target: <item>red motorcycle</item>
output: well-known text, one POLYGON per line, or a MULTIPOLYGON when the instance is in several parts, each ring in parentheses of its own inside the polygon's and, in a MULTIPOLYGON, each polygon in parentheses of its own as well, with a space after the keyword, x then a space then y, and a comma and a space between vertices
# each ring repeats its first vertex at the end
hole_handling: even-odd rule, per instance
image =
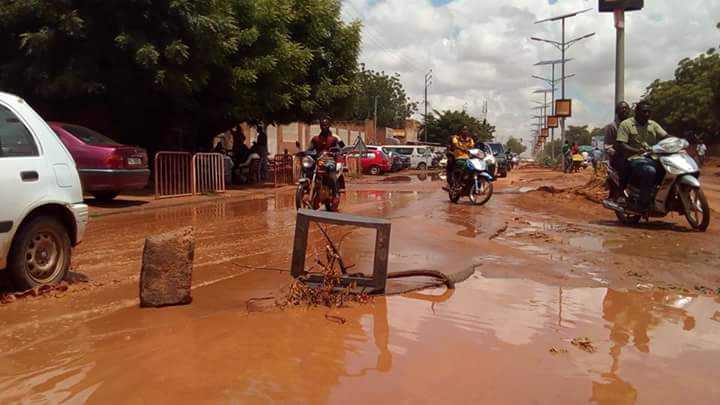
POLYGON ((327 211, 337 212, 340 204, 340 190, 344 188, 344 180, 343 173, 344 167, 343 158, 339 148, 330 151, 324 152, 318 157, 314 151, 301 152, 296 155, 302 159, 302 172, 296 192, 296 208, 319 209, 323 203, 327 211))

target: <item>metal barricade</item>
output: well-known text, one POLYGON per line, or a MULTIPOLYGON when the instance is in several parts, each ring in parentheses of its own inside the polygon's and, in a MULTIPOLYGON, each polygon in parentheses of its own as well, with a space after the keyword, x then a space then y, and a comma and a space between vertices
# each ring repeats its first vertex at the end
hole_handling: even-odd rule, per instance
POLYGON ((283 185, 294 184, 295 180, 294 173, 294 156, 290 155, 276 155, 273 161, 274 175, 274 182, 276 186, 283 185))
POLYGON ((193 162, 194 188, 194 194, 215 193, 225 193, 225 156, 218 153, 197 153, 192 158, 193 162))
POLYGON ((358 178, 362 176, 361 153, 350 153, 352 154, 347 154, 345 159, 347 168, 348 170, 346 175, 350 178, 358 178))
POLYGON ((155 181, 155 192, 156 198, 165 198, 185 196, 190 196, 194 194, 193 163, 193 158, 191 154, 187 152, 157 152, 154 159, 155 181))

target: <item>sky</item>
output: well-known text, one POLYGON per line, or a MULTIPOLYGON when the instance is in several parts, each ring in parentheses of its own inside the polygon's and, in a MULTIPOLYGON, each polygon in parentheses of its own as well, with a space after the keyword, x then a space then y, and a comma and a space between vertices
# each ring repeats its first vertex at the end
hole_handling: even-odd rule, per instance
MULTIPOLYGON (((538 20, 590 8, 589 12, 567 20, 566 35, 568 40, 593 32, 595 36, 579 42, 568 50, 566 58, 573 58, 566 65, 566 74, 576 74, 566 81, 566 98, 573 98, 573 117, 567 120, 568 125, 604 126, 612 120, 614 99, 615 32, 612 14, 598 13, 596 0, 343 0, 343 17, 346 21, 359 20, 364 24, 361 60, 368 68, 389 73, 399 73, 406 90, 413 101, 423 102, 425 73, 432 69, 432 84, 429 91, 430 108, 441 110, 465 108, 471 115, 480 116, 484 100, 488 103, 488 120, 497 127, 496 139, 504 141, 510 136, 522 137, 528 145, 532 141, 531 129, 534 101, 543 102, 542 95, 532 92, 546 87, 542 81, 531 78, 533 74, 550 78, 552 68, 532 66, 540 60, 560 59, 560 51, 551 45, 529 40, 531 36, 560 41, 561 22, 534 23, 538 20)), ((720 43, 720 32, 715 26, 720 20, 720 0, 645 0, 645 10, 626 14, 626 100, 632 103, 640 99, 653 79, 671 79, 678 62, 685 57, 693 57, 720 43)), ((561 76, 558 65, 556 76, 561 76)))

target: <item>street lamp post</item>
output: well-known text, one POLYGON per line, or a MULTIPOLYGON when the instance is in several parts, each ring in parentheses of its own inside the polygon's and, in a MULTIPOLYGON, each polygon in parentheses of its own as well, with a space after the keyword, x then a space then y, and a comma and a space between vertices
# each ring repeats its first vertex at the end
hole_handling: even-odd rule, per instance
POLYGON ((424 108, 425 116, 424 114, 425 128, 425 141, 427 144, 428 138, 428 88, 432 83, 431 78, 432 80, 432 68, 425 75, 425 87, 424 108))
MULTIPOLYGON (((584 10, 542 20, 536 21, 535 24, 560 20, 562 24, 562 38, 561 42, 534 37, 529 38, 532 40, 551 44, 561 51, 561 98, 565 100, 565 64, 566 60, 565 55, 567 50, 573 45, 583 40, 591 37, 595 35, 595 33, 587 34, 569 41, 566 41, 566 36, 565 23, 567 19, 592 10, 591 8, 584 10)), ((561 135, 561 142, 565 140, 564 130, 565 128, 565 119, 564 117, 560 119, 561 135)), ((563 158, 563 170, 564 168, 565 162, 563 158)))

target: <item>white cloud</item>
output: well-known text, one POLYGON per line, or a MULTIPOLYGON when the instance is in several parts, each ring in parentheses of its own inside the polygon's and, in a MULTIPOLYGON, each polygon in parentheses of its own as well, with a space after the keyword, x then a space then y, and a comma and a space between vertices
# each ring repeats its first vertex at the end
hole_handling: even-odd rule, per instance
MULTIPOLYGON (((542 82, 529 78, 534 74, 550 77, 550 68, 532 66, 539 60, 560 59, 559 51, 550 45, 529 41, 530 36, 560 40, 560 23, 533 24, 536 20, 588 8, 592 11, 567 20, 567 39, 594 32, 596 36, 573 46, 568 52, 567 74, 578 75, 566 82, 566 95, 576 100, 574 117, 568 121, 569 125, 603 126, 612 118, 614 91, 614 61, 615 33, 612 15, 598 13, 596 0, 560 0, 551 6, 547 0, 505 0, 498 2, 475 0, 453 0, 443 6, 435 7, 430 0, 344 0, 343 14, 347 20, 358 19, 364 23, 362 61, 371 69, 399 73, 410 97, 422 102, 425 71, 433 69, 433 84, 429 94, 432 107, 438 109, 462 109, 465 105, 470 113, 479 114, 484 100, 488 100, 490 121, 497 127, 499 140, 514 135, 530 140, 531 102, 542 98, 532 90, 542 87, 542 82)), ((671 78, 678 61, 684 57, 692 57, 720 42, 715 25, 720 19, 720 2, 716 0, 647 0, 644 11, 628 13, 626 35, 626 100, 633 102, 640 98, 646 86, 657 78, 671 78)))

